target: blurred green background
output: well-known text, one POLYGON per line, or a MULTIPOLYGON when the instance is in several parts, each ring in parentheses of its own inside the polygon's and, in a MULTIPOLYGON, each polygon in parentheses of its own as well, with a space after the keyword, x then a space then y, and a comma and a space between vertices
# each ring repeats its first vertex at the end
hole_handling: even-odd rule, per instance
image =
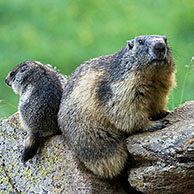
POLYGON ((103 55, 111 54, 118 51, 125 45, 127 40, 139 35, 150 34, 157 34, 166 35, 177 65, 177 72, 176 76, 177 82, 177 87, 173 91, 169 99, 168 109, 173 109, 188 100, 194 99, 194 73, 192 69, 193 62, 191 60, 194 55, 194 0, 92 0, 46 0, 42 1, 38 0, 29 1, 25 0, 7 0, 5 1, 0 1, 0 119, 5 118, 13 113, 17 110, 18 96, 9 88, 4 84, 4 80, 10 70, 16 65, 25 60, 36 60, 56 66, 64 74, 70 75, 73 70, 80 64, 89 59, 103 55))

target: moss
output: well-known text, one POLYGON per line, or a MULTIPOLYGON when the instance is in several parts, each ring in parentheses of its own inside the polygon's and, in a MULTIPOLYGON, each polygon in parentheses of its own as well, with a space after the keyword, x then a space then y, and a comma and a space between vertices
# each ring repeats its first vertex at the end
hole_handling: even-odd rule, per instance
MULTIPOLYGON (((17 144, 16 146, 21 145, 23 141, 23 137, 22 130, 18 130, 17 120, 14 114, 13 118, 7 119, 3 124, 3 129, 9 129, 9 131, 1 132, 3 139, 7 140, 7 145, 5 152, 9 154, 4 154, 4 158, 7 162, 7 167, 6 165, 7 174, 0 176, 0 179, 4 188, 9 189, 12 191, 18 190, 17 189, 14 184, 19 179, 21 180, 16 187, 21 187, 20 189, 24 191, 33 191, 35 184, 37 187, 47 179, 47 178, 52 179, 52 183, 50 189, 50 193, 68 193, 63 191, 63 185, 60 185, 61 181, 64 183, 64 171, 62 170, 52 173, 56 167, 57 163, 63 163, 65 159, 60 157, 61 148, 54 145, 51 146, 50 143, 44 145, 41 149, 41 163, 37 162, 36 164, 31 165, 24 165, 19 162, 17 157, 19 157, 20 153, 20 146, 16 149, 15 144, 17 144), (15 129, 19 133, 15 134, 15 129), (9 144, 12 148, 10 150, 9 144), (50 146, 49 150, 46 148, 50 146), (10 124, 11 121, 14 124, 10 124), (25 184, 28 183, 28 185, 25 184)), ((66 175, 65 180, 65 184, 69 184, 69 181, 66 175)), ((2 171, 0 168, 0 172, 2 171)))
POLYGON ((0 176, 0 181, 3 182, 3 185, 6 186, 10 184, 9 181, 8 177, 0 176))
POLYGON ((43 171, 43 170, 39 172, 40 175, 43 179, 46 178, 47 172, 47 170, 43 171))
POLYGON ((23 173, 24 177, 28 180, 31 180, 32 178, 32 174, 31 169, 27 169, 26 170, 25 169, 23 173))
POLYGON ((6 191, 1 191, 0 192, 1 193, 3 194, 8 193, 7 191, 13 191, 12 185, 10 181, 10 177, 8 177, 6 172, 3 166, 2 165, 1 163, 0 173, 1 171, 0 180, 1 184, 6 188, 6 191))
POLYGON ((0 191, 0 194, 8 194, 8 191, 0 191))
POLYGON ((42 155, 45 155, 46 151, 45 147, 44 149, 43 147, 41 150, 42 155))
POLYGON ((8 168, 8 174, 10 175, 12 173, 13 165, 10 165, 8 168))
POLYGON ((54 191, 54 193, 58 194, 56 193, 62 193, 63 189, 59 188, 55 188, 54 191))
POLYGON ((67 185, 68 184, 69 186, 69 178, 68 180, 67 176, 65 176, 64 179, 67 185))

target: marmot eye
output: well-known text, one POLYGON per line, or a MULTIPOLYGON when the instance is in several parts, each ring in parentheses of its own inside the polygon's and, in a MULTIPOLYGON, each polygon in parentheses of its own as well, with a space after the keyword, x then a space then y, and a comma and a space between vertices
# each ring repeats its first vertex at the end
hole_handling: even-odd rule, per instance
POLYGON ((144 43, 144 41, 142 40, 138 40, 138 43, 141 45, 145 44, 144 43))
POLYGON ((10 74, 10 76, 14 76, 15 73, 12 71, 10 74))
POLYGON ((129 49, 132 49, 133 47, 133 41, 128 41, 128 45, 129 49))

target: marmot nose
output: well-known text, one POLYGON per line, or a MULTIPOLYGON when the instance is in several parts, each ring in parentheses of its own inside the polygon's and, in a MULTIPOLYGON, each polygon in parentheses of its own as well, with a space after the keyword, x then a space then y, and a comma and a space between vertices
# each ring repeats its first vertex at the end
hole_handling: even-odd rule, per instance
POLYGON ((164 42, 159 42, 155 43, 155 45, 153 46, 153 50, 157 57, 157 58, 161 59, 160 58, 164 57, 166 49, 166 46, 164 42))
POLYGON ((9 86, 10 86, 7 78, 5 79, 5 83, 9 86))

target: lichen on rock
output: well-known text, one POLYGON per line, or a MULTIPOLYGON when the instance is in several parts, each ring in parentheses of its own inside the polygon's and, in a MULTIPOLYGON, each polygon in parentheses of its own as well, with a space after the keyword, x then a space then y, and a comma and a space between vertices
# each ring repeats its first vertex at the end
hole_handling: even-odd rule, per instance
MULTIPOLYGON (((111 181, 98 178, 88 170, 85 167, 76 157, 66 145, 65 140, 63 136, 55 136, 47 140, 33 159, 30 159, 25 165, 21 161, 21 155, 23 151, 24 142, 27 134, 21 127, 19 121, 17 113, 7 119, 0 121, 0 193, 46 193, 85 194, 116 194, 122 194, 126 193, 119 184, 115 180, 111 181)), ((153 132, 142 133, 129 136, 126 141, 128 150, 134 161, 128 166, 129 182, 135 189, 146 194, 193 194, 194 188, 194 102, 190 101, 176 109, 165 118, 170 121, 170 125, 164 129, 153 132)))
POLYGON ((125 193, 119 185, 110 181, 102 180, 98 178, 85 168, 68 148, 65 144, 63 136, 56 136, 49 139, 40 149, 35 157, 25 164, 21 163, 21 156, 23 149, 25 138, 27 134, 21 127, 18 120, 18 114, 16 113, 7 119, 0 121, 0 174, 0 191, 3 193, 43 193, 50 193, 85 194, 98 193, 100 192, 106 194, 120 194, 125 193))

